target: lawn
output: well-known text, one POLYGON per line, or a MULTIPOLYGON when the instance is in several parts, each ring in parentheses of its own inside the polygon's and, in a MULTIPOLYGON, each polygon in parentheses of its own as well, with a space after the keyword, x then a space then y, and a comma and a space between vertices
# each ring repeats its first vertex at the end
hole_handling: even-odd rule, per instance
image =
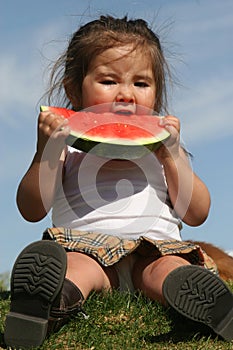
MULTIPOLYGON (((149 301, 141 295, 131 295, 128 293, 121 293, 115 290, 113 293, 99 294, 93 293, 85 304, 85 310, 89 316, 87 320, 81 315, 78 316, 65 326, 57 333, 50 336, 39 349, 44 350, 71 349, 84 350, 128 350, 171 349, 190 350, 233 349, 233 343, 226 342, 211 333, 209 329, 187 320, 168 309, 163 308, 159 303, 149 301)), ((9 308, 9 292, 1 293, 0 300, 0 313, 1 317, 0 326, 0 349, 5 349, 3 337, 5 316, 9 308)))

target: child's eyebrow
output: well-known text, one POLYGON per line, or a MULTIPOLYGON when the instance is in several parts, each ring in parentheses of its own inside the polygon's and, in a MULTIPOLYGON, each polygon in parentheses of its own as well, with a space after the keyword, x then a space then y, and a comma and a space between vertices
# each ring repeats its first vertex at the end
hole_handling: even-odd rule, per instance
POLYGON ((98 77, 98 75, 103 75, 114 74, 115 71, 113 69, 103 65, 104 66, 99 66, 95 67, 95 73, 98 77))
POLYGON ((138 74, 136 75, 135 75, 134 79, 137 80, 145 80, 151 83, 154 81, 154 77, 147 74, 138 74))
POLYGON ((109 70, 110 71, 97 71, 95 75, 97 79, 98 79, 106 77, 116 78, 120 75, 114 72, 109 70))

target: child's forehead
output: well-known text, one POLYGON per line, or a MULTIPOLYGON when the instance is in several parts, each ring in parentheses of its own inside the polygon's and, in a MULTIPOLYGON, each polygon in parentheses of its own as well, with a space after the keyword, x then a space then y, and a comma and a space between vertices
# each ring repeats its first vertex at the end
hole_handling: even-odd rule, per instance
POLYGON ((142 49, 142 47, 136 47, 132 45, 125 45, 123 46, 117 46, 110 48, 107 49, 95 56, 91 61, 91 65, 92 67, 100 64, 107 65, 111 65, 115 63, 119 63, 119 61, 128 61, 130 62, 141 61, 147 64, 152 65, 152 59, 149 50, 142 49))

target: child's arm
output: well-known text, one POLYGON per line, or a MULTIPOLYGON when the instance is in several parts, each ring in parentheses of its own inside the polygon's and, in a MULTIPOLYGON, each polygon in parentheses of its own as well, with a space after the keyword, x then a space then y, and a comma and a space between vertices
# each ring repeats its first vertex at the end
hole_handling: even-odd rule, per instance
POLYGON ((21 181, 18 188, 17 195, 17 205, 22 215, 26 220, 34 222, 40 220, 45 217, 48 212, 51 208, 57 184, 58 181, 62 181, 62 172, 64 157, 65 139, 70 131, 66 125, 67 123, 64 117, 48 112, 41 112, 38 119, 38 134, 37 149, 31 165, 21 181))
POLYGON ((162 119, 162 122, 167 129, 171 134, 171 136, 167 142, 155 153, 163 166, 168 187, 169 195, 174 208, 177 213, 186 224, 193 226, 197 226, 203 223, 206 219, 208 215, 210 206, 210 197, 209 192, 206 186, 197 176, 193 171, 190 165, 187 155, 180 145, 180 124, 178 119, 172 116, 168 116, 162 119))

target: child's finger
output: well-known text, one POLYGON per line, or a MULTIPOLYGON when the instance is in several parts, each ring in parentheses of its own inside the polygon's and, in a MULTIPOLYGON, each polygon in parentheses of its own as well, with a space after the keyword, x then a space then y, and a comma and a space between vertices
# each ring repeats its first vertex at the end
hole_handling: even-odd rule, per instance
POLYGON ((66 121, 65 117, 63 117, 63 116, 48 112, 41 112, 39 118, 39 123, 49 126, 54 129, 56 129, 57 126, 58 128, 59 123, 66 121))
POLYGON ((60 118, 55 118, 52 120, 51 121, 49 125, 51 129, 52 130, 56 131, 60 131, 65 128, 68 124, 68 120, 64 118, 62 118, 58 117, 60 118))
MULTIPOLYGON (((61 132, 60 135, 64 134, 64 133, 60 131, 67 130, 68 120, 64 117, 63 116, 48 112, 42 112, 39 117, 38 126, 39 126, 39 130, 49 137, 53 135, 54 136, 53 134, 57 132, 61 132)), ((67 133, 67 131, 65 131, 65 136, 67 133)))
POLYGON ((180 122, 178 118, 174 116, 169 116, 171 115, 167 116, 166 116, 160 119, 160 125, 165 127, 168 131, 171 130, 173 129, 171 128, 175 128, 179 133, 180 131, 180 122))

